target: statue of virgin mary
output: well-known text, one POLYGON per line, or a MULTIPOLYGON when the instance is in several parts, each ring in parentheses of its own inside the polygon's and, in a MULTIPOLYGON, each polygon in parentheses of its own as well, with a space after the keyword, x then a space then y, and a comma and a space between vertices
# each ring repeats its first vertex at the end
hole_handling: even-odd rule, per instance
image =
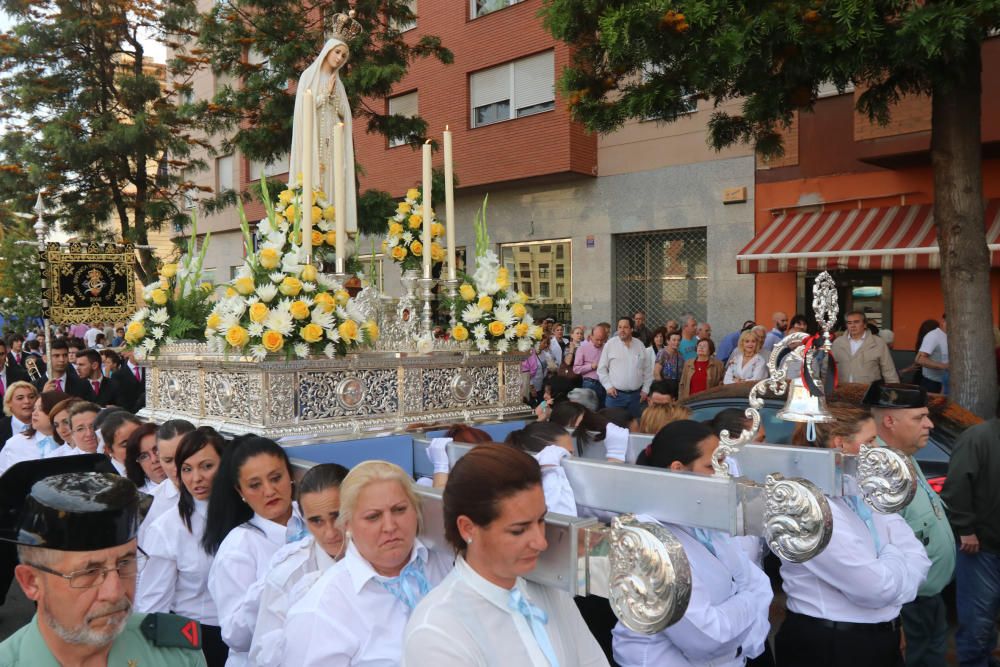
POLYGON ((357 232, 357 215, 351 109, 339 72, 350 56, 346 40, 360 33, 360 25, 349 15, 338 14, 334 19, 333 36, 328 39, 316 59, 310 64, 299 78, 294 107, 292 142, 290 153, 289 179, 294 185, 307 169, 311 170, 313 187, 321 189, 329 202, 334 200, 333 130, 338 122, 344 123, 345 136, 344 155, 346 212, 345 216, 347 232, 357 232), (311 141, 314 147, 311 165, 303 164, 303 146, 305 141, 311 141), (304 137, 303 133, 305 114, 313 114, 313 137, 304 137), (312 90, 314 105, 306 109, 305 90, 312 90))

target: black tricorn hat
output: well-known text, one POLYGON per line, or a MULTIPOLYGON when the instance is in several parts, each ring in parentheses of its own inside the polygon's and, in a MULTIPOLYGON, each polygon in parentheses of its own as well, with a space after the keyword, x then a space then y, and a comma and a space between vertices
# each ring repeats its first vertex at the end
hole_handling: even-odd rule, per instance
POLYGON ((108 457, 100 455, 79 455, 19 463, 8 470, 0 479, 0 539, 19 544, 65 551, 95 551, 125 544, 136 537, 140 520, 140 496, 134 484, 126 478, 104 472, 108 457))
POLYGON ((888 383, 878 380, 870 384, 862 400, 862 404, 869 407, 885 409, 907 409, 928 407, 927 390, 917 385, 898 383, 888 383))

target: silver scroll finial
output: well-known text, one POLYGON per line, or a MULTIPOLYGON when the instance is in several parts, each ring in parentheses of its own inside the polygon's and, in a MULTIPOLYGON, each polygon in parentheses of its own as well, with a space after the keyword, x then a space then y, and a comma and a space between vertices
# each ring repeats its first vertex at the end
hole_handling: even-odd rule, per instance
POLYGON ((686 611, 691 593, 691 572, 688 560, 682 546, 669 530, 657 524, 639 522, 634 515, 627 514, 613 519, 609 538, 610 546, 610 564, 609 599, 615 614, 624 625, 635 632, 652 635, 680 620, 686 611))
POLYGON ((865 502, 878 512, 885 514, 899 512, 908 505, 915 495, 917 474, 910 458, 902 455, 894 450, 884 447, 870 447, 862 444, 857 460, 858 474, 858 484, 865 502))
POLYGON ((832 536, 833 522, 828 500, 815 485, 804 479, 785 479, 782 475, 775 473, 766 477, 765 490, 764 536, 770 550, 784 560, 795 563, 806 561, 822 552, 832 536))
POLYGON ((835 325, 839 314, 839 300, 835 282, 828 272, 824 271, 814 280, 813 293, 813 309, 816 320, 823 332, 823 349, 829 352, 831 343, 830 332, 835 325))
POLYGON ((730 456, 737 454, 743 446, 752 442, 756 436, 760 426, 761 416, 757 409, 751 407, 746 409, 745 416, 752 421, 749 429, 743 429, 736 438, 732 438, 728 429, 723 429, 720 433, 720 443, 713 454, 712 459, 712 464, 715 476, 724 477, 730 477, 730 469, 726 459, 730 456))

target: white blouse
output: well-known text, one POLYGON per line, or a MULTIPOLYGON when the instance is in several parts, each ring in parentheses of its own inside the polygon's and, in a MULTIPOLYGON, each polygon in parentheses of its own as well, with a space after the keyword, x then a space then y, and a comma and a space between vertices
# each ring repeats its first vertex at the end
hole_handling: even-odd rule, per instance
POLYGON ((147 478, 147 479, 143 486, 138 489, 139 491, 148 495, 153 495, 155 491, 162 483, 154 483, 151 479, 147 478))
POLYGON ((578 516, 575 494, 561 465, 561 460, 570 455, 567 450, 557 445, 548 445, 534 456, 541 467, 543 492, 545 497, 547 509, 550 511, 570 516, 578 516))
POLYGON ((146 532, 143 549, 150 556, 138 584, 135 601, 136 610, 142 612, 172 612, 191 618, 208 625, 219 625, 218 612, 208 590, 208 578, 213 558, 200 546, 206 523, 207 501, 194 499, 195 507, 191 517, 191 532, 185 526, 175 505, 174 511, 162 514, 154 520, 146 532))
POLYGON ((112 457, 109 457, 109 460, 116 471, 122 476, 126 476, 126 470, 125 465, 112 457))
POLYGON ((336 562, 311 535, 304 539, 285 545, 272 558, 268 573, 265 577, 260 597, 258 615, 249 654, 250 664, 265 667, 280 664, 285 649, 284 626, 291 602, 301 599, 329 567, 336 562))
POLYGON ((82 454, 85 453, 74 446, 64 443, 54 450, 48 453, 44 458, 53 458, 82 454))
POLYGON ((768 577, 752 563, 739 543, 728 535, 715 531, 704 531, 717 555, 713 555, 694 535, 695 530, 675 525, 667 525, 683 546, 690 564, 692 583, 690 600, 685 614, 680 621, 653 635, 643 635, 630 630, 620 623, 613 630, 613 651, 615 661, 622 667, 650 667, 664 665, 672 667, 690 667, 710 664, 714 667, 745 665, 745 660, 762 654, 769 629, 768 612, 773 595, 768 577))
MULTIPOLYGON (((511 610, 508 605, 511 592, 488 581, 477 573, 460 557, 451 573, 418 605, 406 627, 403 667, 431 665, 438 667, 505 667, 509 665, 540 667, 550 667, 524 615, 511 610)), ((607 658, 585 624, 571 596, 564 592, 518 578, 516 586, 529 601, 547 614, 546 633, 561 667, 608 666, 607 658)))
POLYGON ((293 505, 293 518, 286 527, 255 514, 249 521, 233 529, 222 542, 209 571, 208 588, 218 611, 223 641, 230 647, 226 667, 241 667, 248 664, 248 654, 258 613, 258 604, 263 583, 271 558, 287 542, 294 525, 301 522, 297 507, 293 505))
MULTIPOLYGON (((353 543, 349 543, 344 558, 326 571, 305 596, 290 608, 285 625, 286 645, 283 665, 287 667, 385 667, 398 665, 402 657, 404 629, 411 613, 408 607, 379 583, 375 570, 360 554, 353 543)), ((409 560, 422 559, 425 575, 431 588, 441 582, 452 568, 454 559, 449 555, 430 551, 417 539, 409 560)))
POLYGON ((145 537, 148 529, 159 516, 176 507, 179 497, 179 488, 167 478, 152 493, 153 501, 145 517, 140 525, 138 535, 138 545, 145 549, 145 537))
POLYGON ((742 352, 734 351, 733 355, 728 362, 723 380, 723 384, 728 384, 746 381, 757 381, 765 378, 768 373, 766 360, 760 354, 756 354, 746 362, 742 352))
POLYGON ((913 600, 931 565, 925 549, 901 515, 872 512, 872 520, 878 539, 878 548, 868 526, 851 507, 845 498, 828 498, 833 521, 833 534, 827 546, 819 555, 798 565, 782 561, 781 572, 788 609, 809 616, 837 621, 872 623, 890 621, 898 616, 902 605, 913 600))
POLYGON ((43 458, 59 448, 51 437, 36 431, 33 436, 29 436, 22 432, 12 436, 0 452, 0 476, 16 463, 43 458))

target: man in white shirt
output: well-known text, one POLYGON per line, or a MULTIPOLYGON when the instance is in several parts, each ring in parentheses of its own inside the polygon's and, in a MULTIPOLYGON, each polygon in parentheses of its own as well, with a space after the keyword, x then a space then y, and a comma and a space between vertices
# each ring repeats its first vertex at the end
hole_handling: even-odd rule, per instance
POLYGON ((899 378, 887 344, 879 337, 869 330, 866 316, 859 311, 853 311, 846 314, 847 335, 839 337, 833 341, 831 352, 837 364, 839 377, 843 382, 870 383, 881 380, 887 383, 899 383, 899 378))
POLYGON ((92 323, 89 329, 85 333, 83 337, 86 348, 94 348, 96 344, 96 338, 98 335, 103 333, 103 329, 100 327, 100 323, 92 323))
POLYGON ((623 317, 618 320, 617 337, 611 338, 603 347, 597 371, 601 383, 607 392, 606 407, 621 407, 627 409, 635 419, 639 419, 642 411, 641 403, 646 402, 653 377, 653 361, 642 342, 632 337, 633 325, 632 317, 623 317))
POLYGON ((915 363, 921 367, 922 373, 921 386, 933 393, 942 393, 949 368, 949 353, 948 349, 946 316, 943 315, 938 328, 934 329, 925 336, 917 353, 915 363))

